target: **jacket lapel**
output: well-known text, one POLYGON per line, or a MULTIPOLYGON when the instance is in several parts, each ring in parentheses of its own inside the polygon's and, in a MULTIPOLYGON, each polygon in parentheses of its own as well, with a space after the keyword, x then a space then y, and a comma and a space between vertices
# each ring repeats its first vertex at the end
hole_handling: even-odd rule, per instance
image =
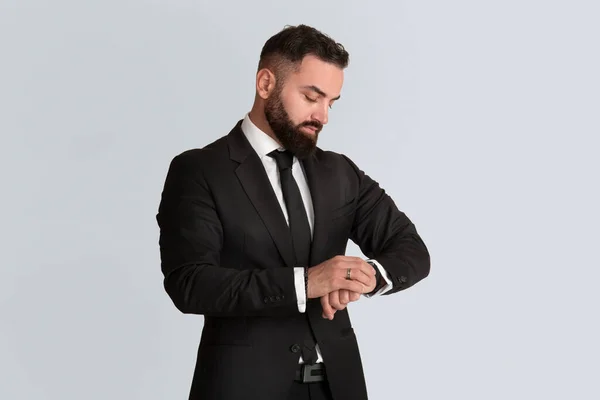
POLYGON ((295 257, 289 229, 283 213, 261 161, 242 132, 240 121, 227 137, 231 159, 239 163, 235 172, 244 190, 266 227, 286 265, 292 268, 295 264, 295 257))

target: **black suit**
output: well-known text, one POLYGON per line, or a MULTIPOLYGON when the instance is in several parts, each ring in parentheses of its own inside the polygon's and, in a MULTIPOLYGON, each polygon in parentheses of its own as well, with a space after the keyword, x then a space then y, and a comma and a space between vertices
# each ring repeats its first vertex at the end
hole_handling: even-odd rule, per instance
MULTIPOLYGON (((160 228, 160 247, 165 289, 178 309, 183 313, 203 314, 205 319, 191 391, 189 399, 285 399, 293 380, 299 357, 297 342, 301 344, 310 321, 326 365, 329 384, 335 399, 367 399, 366 389, 358 346, 347 310, 337 312, 333 321, 322 319, 319 299, 309 300, 305 314, 298 311, 293 272, 295 258, 288 226, 260 160, 241 130, 241 120, 229 134, 202 149, 189 150, 174 158, 169 168, 157 217, 160 228)), ((345 252, 348 238, 357 243, 365 255, 378 261, 389 273, 393 281, 392 293, 408 288, 429 274, 429 254, 414 226, 377 184, 343 155, 318 149, 315 155, 302 161, 313 200, 315 221, 310 261, 311 267, 345 252)))

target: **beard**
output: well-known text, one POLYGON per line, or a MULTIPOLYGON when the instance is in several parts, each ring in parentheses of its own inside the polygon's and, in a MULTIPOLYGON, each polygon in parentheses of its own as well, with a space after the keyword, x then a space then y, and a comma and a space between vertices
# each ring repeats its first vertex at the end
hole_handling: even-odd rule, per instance
POLYGON ((269 97, 265 105, 265 117, 276 137, 282 145, 299 159, 304 159, 314 154, 316 148, 318 136, 323 126, 319 121, 306 121, 296 125, 291 120, 285 108, 281 99, 281 92, 279 89, 273 96, 269 97), (299 129, 306 127, 314 127, 317 129, 313 135, 306 134, 299 129))

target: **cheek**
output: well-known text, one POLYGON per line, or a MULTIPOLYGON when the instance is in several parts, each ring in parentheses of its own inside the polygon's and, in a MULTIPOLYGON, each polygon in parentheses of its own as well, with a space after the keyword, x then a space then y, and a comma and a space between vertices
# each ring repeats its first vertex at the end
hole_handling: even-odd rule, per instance
POLYGON ((298 96, 293 96, 287 99, 283 99, 283 104, 286 110, 291 121, 296 125, 311 119, 312 109, 311 104, 306 101, 303 97, 303 95, 298 96))

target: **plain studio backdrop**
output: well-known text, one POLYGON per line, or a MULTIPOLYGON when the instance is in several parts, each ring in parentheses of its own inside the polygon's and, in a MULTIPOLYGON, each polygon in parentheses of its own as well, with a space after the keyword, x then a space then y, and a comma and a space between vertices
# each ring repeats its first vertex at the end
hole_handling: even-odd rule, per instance
MULTIPOLYGON (((0 398, 4 400, 187 399, 203 318, 179 313, 163 290, 155 215, 170 159, 186 149, 203 146, 226 134, 252 106, 257 58, 266 39, 287 25, 310 24, 344 44, 351 56, 341 97, 320 137, 320 146, 348 155, 385 188, 416 225, 432 254, 431 276, 410 289, 387 298, 363 299, 350 305, 372 399, 600 399, 599 244, 600 25, 598 1, 362 1, 244 2, 173 0, 50 1, 2 0, 0 4, 0 103, 1 161, 0 398)), ((360 250, 351 242, 347 254, 361 256, 360 250)))

